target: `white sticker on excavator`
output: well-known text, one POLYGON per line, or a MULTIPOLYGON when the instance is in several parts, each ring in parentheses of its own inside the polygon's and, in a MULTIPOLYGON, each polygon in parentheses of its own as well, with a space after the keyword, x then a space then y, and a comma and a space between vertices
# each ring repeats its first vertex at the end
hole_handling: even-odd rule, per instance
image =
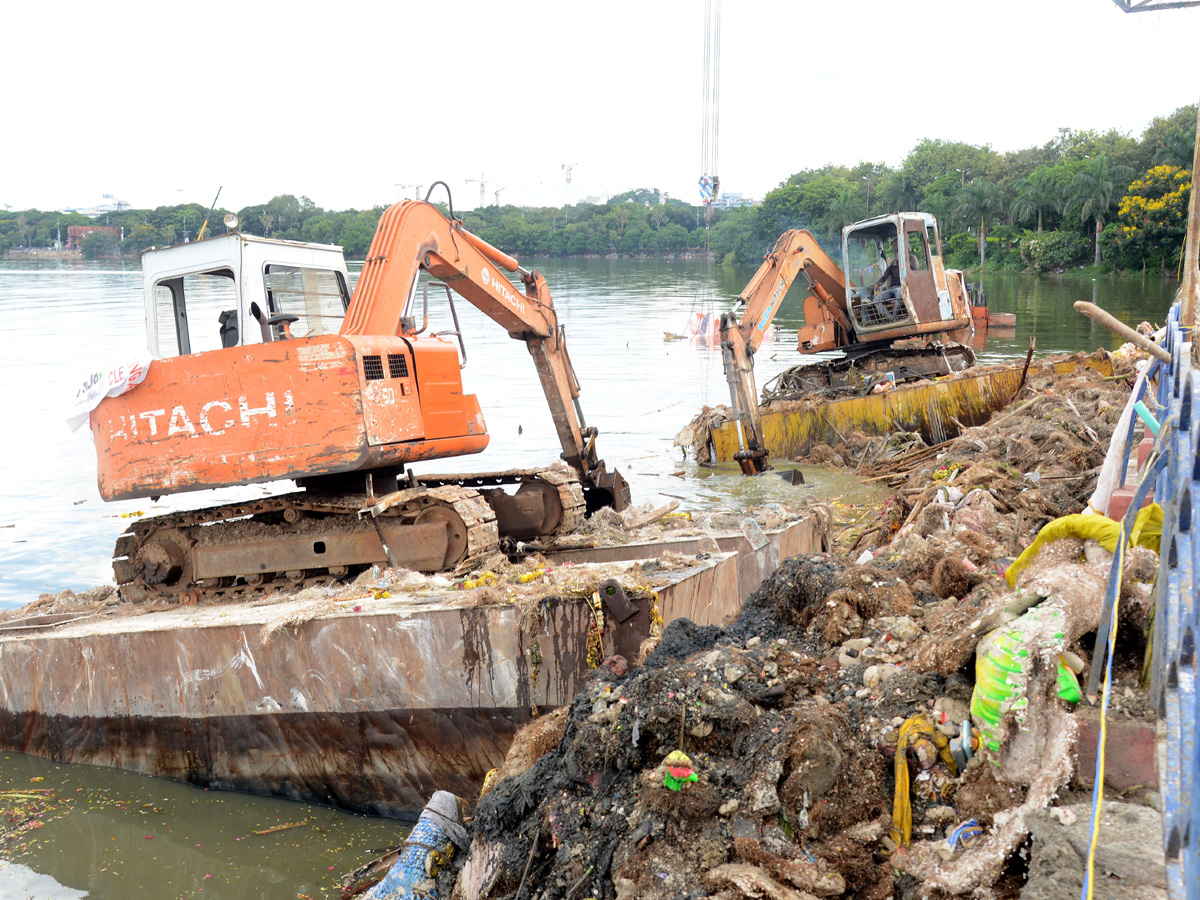
POLYGON ((143 355, 119 365, 95 371, 84 378, 76 393, 71 409, 66 418, 68 427, 73 431, 88 421, 91 411, 96 408, 105 397, 114 397, 129 391, 144 380, 152 360, 151 354, 147 350, 143 355))

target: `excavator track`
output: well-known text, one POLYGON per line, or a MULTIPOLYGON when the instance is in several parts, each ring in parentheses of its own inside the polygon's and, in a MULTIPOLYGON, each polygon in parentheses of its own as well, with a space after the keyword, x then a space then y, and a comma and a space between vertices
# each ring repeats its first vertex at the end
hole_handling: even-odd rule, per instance
POLYGON ((377 500, 364 494, 326 494, 316 491, 301 491, 257 500, 159 516, 136 523, 116 543, 112 568, 122 595, 128 601, 208 602, 246 598, 272 590, 324 585, 354 575, 371 564, 386 565, 388 547, 398 565, 419 571, 467 571, 500 549, 502 540, 509 545, 521 540, 544 539, 575 530, 585 518, 585 503, 578 477, 570 469, 556 468, 420 477, 412 487, 388 495, 386 507, 375 517, 359 515, 377 500), (509 495, 503 487, 516 485, 518 491, 509 495))
POLYGON ((495 511, 502 541, 545 540, 559 534, 573 533, 583 522, 586 515, 586 503, 578 475, 566 466, 540 469, 519 469, 461 475, 422 475, 417 478, 418 483, 426 486, 457 485, 478 489, 495 511), (517 486, 517 493, 509 495, 502 489, 507 486, 517 486))
POLYGON ((763 404, 794 400, 817 393, 859 393, 887 375, 897 384, 924 378, 934 378, 961 371, 975 364, 975 354, 967 345, 952 343, 878 348, 848 355, 842 359, 799 365, 784 371, 763 388, 763 404))
POLYGON ((358 514, 372 502, 365 494, 324 495, 306 491, 145 519, 133 526, 116 543, 113 565, 115 578, 124 599, 135 602, 159 600, 193 602, 239 599, 282 587, 300 588, 329 583, 353 575, 372 564, 387 564, 380 531, 401 566, 427 572, 469 569, 498 550, 499 540, 495 514, 479 492, 466 487, 449 485, 405 490, 375 522, 358 514))

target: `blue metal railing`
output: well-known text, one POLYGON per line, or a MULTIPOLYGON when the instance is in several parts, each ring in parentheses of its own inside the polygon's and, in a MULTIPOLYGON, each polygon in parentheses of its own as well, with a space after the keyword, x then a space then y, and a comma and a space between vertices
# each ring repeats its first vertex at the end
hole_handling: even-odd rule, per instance
MULTIPOLYGON (((1197 453, 1197 440, 1200 435, 1200 372, 1192 371, 1190 334, 1180 324, 1178 303, 1170 311, 1164 344, 1173 360, 1158 372, 1156 398, 1161 428, 1150 463, 1125 518, 1126 535, 1151 485, 1164 512, 1159 575, 1157 579, 1150 695, 1165 722, 1166 762, 1160 777, 1164 817, 1164 839, 1168 894, 1171 900, 1200 900, 1200 748, 1197 741, 1198 702, 1196 676, 1197 638, 1200 634, 1200 607, 1196 596, 1200 541, 1193 540, 1193 527, 1200 517, 1200 457, 1197 453)), ((1117 556, 1114 562, 1096 647, 1102 654, 1111 623, 1119 577, 1117 556)), ((1090 680, 1098 679, 1099 667, 1095 658, 1090 680)))

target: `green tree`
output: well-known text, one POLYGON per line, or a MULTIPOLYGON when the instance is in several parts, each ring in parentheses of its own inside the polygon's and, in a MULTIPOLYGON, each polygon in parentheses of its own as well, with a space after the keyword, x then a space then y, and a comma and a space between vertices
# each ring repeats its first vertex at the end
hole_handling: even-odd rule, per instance
POLYGON ((614 206, 627 202, 632 202, 641 205, 648 204, 652 207, 660 204, 660 190, 656 189, 648 189, 640 188, 618 194, 609 198, 609 205, 614 206))
POLYGON ((1110 163, 1104 155, 1085 161, 1083 168, 1071 180, 1068 190, 1068 202, 1072 210, 1078 211, 1081 221, 1095 220, 1094 264, 1098 266, 1101 260, 1099 238, 1111 210, 1128 185, 1131 172, 1127 167, 1110 163))
POLYGON ((363 211, 348 219, 339 236, 338 241, 348 256, 357 257, 365 257, 375 232, 380 212, 373 211, 363 211))
POLYGON ((960 182, 960 188, 967 179, 987 176, 988 168, 999 161, 999 156, 986 147, 979 147, 962 143, 925 139, 918 143, 908 154, 902 164, 901 171, 912 180, 913 184, 923 190, 942 175, 953 174, 960 182))
POLYGON ((1016 184, 1017 194, 1011 208, 1013 219, 1018 222, 1024 222, 1036 216, 1037 224, 1036 231, 1040 233, 1043 229, 1043 214, 1046 210, 1061 208, 1062 199, 1059 187, 1051 170, 1042 166, 1016 184))
POLYGON ((877 202, 875 208, 877 213, 908 211, 918 210, 920 203, 920 190, 912 176, 901 172, 893 172, 884 177, 877 187, 877 202))
POLYGON ((1174 160, 1167 159, 1167 145, 1172 142, 1174 136, 1180 133, 1194 133, 1197 123, 1197 104, 1190 104, 1176 109, 1168 116, 1154 118, 1143 134, 1140 146, 1142 157, 1135 167, 1135 171, 1147 171, 1153 164, 1184 164, 1174 160))
POLYGON ((139 225, 127 234, 123 246, 124 252, 138 253, 155 246, 165 246, 168 242, 163 240, 163 238, 158 229, 150 225, 139 225))
POLYGON ((984 179, 979 179, 968 184, 960 190, 955 199, 955 212, 971 221, 979 220, 978 241, 980 267, 984 266, 986 261, 986 238, 988 222, 1000 213, 1004 207, 1002 192, 1000 188, 984 179))
POLYGON ((1163 147, 1156 155, 1154 161, 1156 165, 1176 166, 1182 168, 1192 169, 1196 134, 1196 127, 1194 124, 1190 129, 1177 131, 1168 137, 1163 147))
POLYGON ((86 235, 81 242, 81 251, 83 256, 88 259, 95 259, 114 255, 117 251, 117 243, 115 238, 107 232, 96 231, 86 235))
POLYGON ((865 212, 865 201, 859 198, 853 190, 846 188, 829 206, 827 210, 820 219, 819 224, 822 235, 832 242, 840 234, 844 226, 864 218, 865 212))

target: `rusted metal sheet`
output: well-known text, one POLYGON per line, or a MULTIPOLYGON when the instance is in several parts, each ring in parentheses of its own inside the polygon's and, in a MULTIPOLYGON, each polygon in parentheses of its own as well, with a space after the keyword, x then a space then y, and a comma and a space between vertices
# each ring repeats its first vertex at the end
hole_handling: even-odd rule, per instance
POLYGON ((901 240, 907 274, 904 287, 909 304, 914 313, 914 321, 919 324, 935 322, 941 324, 943 320, 934 276, 930 264, 930 257, 926 247, 925 220, 904 220, 904 234, 901 240))
MULTIPOLYGON (((1020 384, 1021 366, 1012 366, 943 380, 900 387, 889 392, 779 408, 770 406, 760 408, 764 441, 772 458, 789 459, 804 455, 821 443, 837 445, 845 434, 855 431, 876 435, 900 431, 919 432, 928 444, 941 443, 958 433, 954 418, 968 426, 981 424, 1012 400, 1020 384)), ((729 421, 711 433, 716 461, 731 462, 739 448, 735 424, 729 421)), ((1059 374, 1072 371, 1081 363, 1077 359, 1068 359, 1051 363, 1059 374)), ((1111 375, 1111 362, 1087 358, 1082 364, 1111 375)))
MULTIPOLYGON (((261 605, 188 606, 139 616, 66 624, 51 633, 0 635, 0 746, 65 762, 107 765, 183 780, 202 786, 276 795, 382 815, 415 816, 432 790, 443 789, 474 797, 487 771, 501 762, 516 731, 534 714, 572 701, 588 674, 588 633, 594 614, 586 601, 546 598, 537 628, 523 630, 521 609, 510 603, 480 604, 481 594, 373 596, 331 607, 327 600, 261 605)), ((698 622, 720 622, 737 608, 737 560, 731 553, 674 574, 657 588, 659 611, 666 622, 683 615, 698 622)), ((630 598, 637 611, 619 625, 611 617, 604 633, 604 651, 632 658, 651 629, 650 601, 644 596, 630 598)))

